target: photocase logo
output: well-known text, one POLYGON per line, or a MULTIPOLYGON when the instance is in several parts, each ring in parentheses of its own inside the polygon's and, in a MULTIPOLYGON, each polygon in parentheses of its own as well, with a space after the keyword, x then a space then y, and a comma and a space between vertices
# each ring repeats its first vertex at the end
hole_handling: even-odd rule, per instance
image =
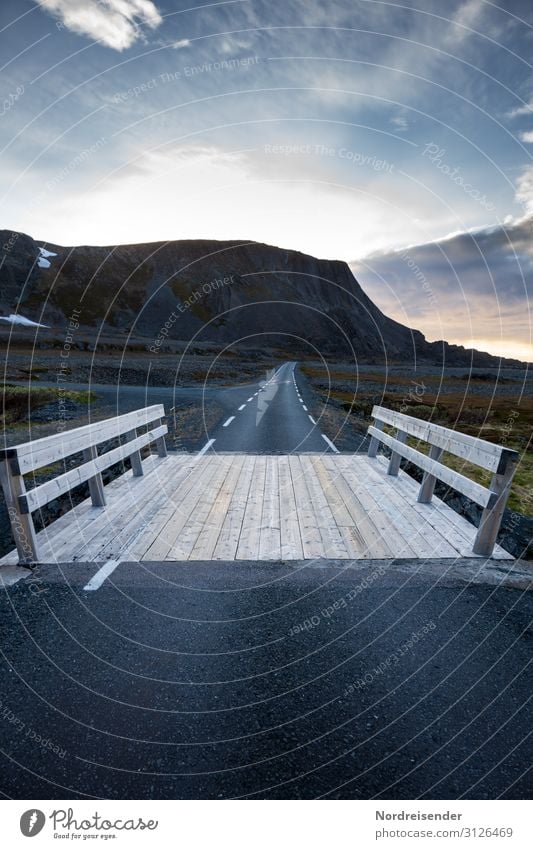
POLYGON ((33 837, 40 833, 46 821, 45 814, 41 811, 37 809, 30 809, 22 814, 20 821, 20 828, 23 835, 27 837, 33 837))

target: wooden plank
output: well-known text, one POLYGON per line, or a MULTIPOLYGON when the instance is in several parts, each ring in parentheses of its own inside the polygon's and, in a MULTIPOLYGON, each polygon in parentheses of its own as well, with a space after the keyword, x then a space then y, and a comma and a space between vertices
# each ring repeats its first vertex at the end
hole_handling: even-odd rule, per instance
POLYGON ((255 462, 255 457, 248 455, 244 457, 244 462, 222 527, 213 554, 213 559, 222 560, 235 560, 246 508, 249 496, 255 462))
POLYGON ((399 528, 403 538, 407 540, 416 557, 430 558, 443 557, 455 557, 458 553, 458 549, 452 545, 447 535, 443 535, 434 524, 428 522, 425 512, 414 510, 415 501, 412 496, 407 499, 395 483, 385 487, 369 485, 369 490, 374 497, 383 507, 390 516, 393 524, 399 528))
MULTIPOLYGON (((159 510, 151 517, 147 521, 142 534, 136 536, 122 553, 122 560, 140 561, 151 546, 157 541, 166 546, 166 529, 169 521, 176 511, 176 494, 179 493, 179 501, 187 497, 190 490, 201 477, 201 471, 196 464, 196 455, 180 454, 176 456, 170 456, 167 462, 159 459, 160 463, 165 462, 165 476, 162 482, 162 488, 164 492, 164 502, 159 506, 159 510)), ((159 558, 152 559, 164 559, 164 554, 159 558)))
POLYGON ((349 558, 349 552, 344 544, 343 537, 338 526, 326 495, 316 474, 315 469, 310 457, 304 455, 300 458, 305 477, 305 483, 319 521, 318 525, 322 541, 325 557, 336 559, 349 558))
POLYGON ((25 493, 25 485, 23 475, 13 474, 10 461, 2 460, 0 464, 0 479, 11 528, 17 551, 17 560, 22 564, 37 562, 41 554, 31 515, 25 514, 20 510, 20 499, 25 493))
POLYGON ((212 467, 214 473, 209 480, 209 484, 198 488, 199 497, 194 508, 184 523, 178 520, 179 531, 176 535, 166 559, 179 560, 186 560, 190 559, 194 548, 222 488, 224 480, 232 463, 232 456, 211 455, 208 461, 212 467))
MULTIPOLYGON (((95 508, 89 497, 58 518, 37 534, 41 563, 70 562, 76 555, 81 545, 96 535, 101 527, 100 520, 107 521, 106 516, 113 513, 119 503, 124 503, 124 499, 131 499, 133 506, 137 497, 137 484, 140 479, 134 479, 129 472, 116 478, 105 487, 108 503, 106 508, 95 508)), ((144 471, 147 478, 162 461, 152 455, 143 461, 144 471)), ((12 562, 16 562, 16 551, 4 556, 12 562)), ((0 562, 5 562, 3 557, 0 562)))
MULTIPOLYGON (((137 488, 141 485, 142 479, 133 478, 129 472, 116 478, 106 486, 108 503, 106 508, 97 508, 92 505, 90 498, 86 499, 61 516, 37 534, 41 562, 51 563, 60 562, 69 562, 76 557, 81 547, 96 536, 105 527, 109 515, 113 515, 116 510, 127 501, 133 508, 139 499, 137 488)), ((143 461, 145 476, 149 477, 152 471, 157 471, 157 466, 162 462, 156 457, 151 456, 143 461)), ((16 563, 16 551, 5 557, 16 563)), ((1 558, 0 563, 5 561, 1 558)))
MULTIPOLYGON (((418 482, 401 470, 395 486, 417 513, 443 537, 450 542, 461 556, 469 557, 473 556, 473 546, 476 533, 476 527, 434 495, 431 504, 421 504, 417 502, 418 482)), ((492 557, 508 559, 512 557, 500 547, 496 546, 492 557)), ((385 458, 378 458, 378 462, 374 466, 381 466, 381 473, 385 476, 385 458)))
POLYGON ((135 544, 149 529, 151 520, 157 520, 168 500, 169 494, 186 479, 189 462, 179 464, 176 457, 172 457, 170 462, 175 466, 171 474, 167 474, 167 464, 159 460, 152 473, 139 480, 140 476, 129 475, 130 487, 122 490, 122 498, 114 500, 113 505, 103 513, 96 528, 90 536, 86 531, 83 536, 84 544, 76 558, 98 561, 112 559, 130 559, 127 554, 135 544))
MULTIPOLYGON (((401 459, 401 454, 393 451, 390 458, 387 473, 390 476, 397 477, 399 471, 401 459)), ((396 434, 396 438, 398 442, 405 444, 407 439, 408 434, 404 431, 398 430, 396 434)))
MULTIPOLYGON (((87 532, 79 542, 77 551, 72 560, 85 561, 104 561, 108 559, 120 559, 122 553, 134 539, 165 500, 165 495, 160 481, 155 474, 145 479, 143 486, 137 489, 135 499, 127 492, 109 516, 107 510, 102 513, 98 522, 92 529, 91 539, 87 532)), ((132 475, 132 480, 137 479, 132 475)))
POLYGON ((266 456, 265 483, 261 518, 258 559, 265 560, 279 560, 281 556, 280 500, 278 470, 278 458, 274 456, 266 456))
MULTIPOLYGON (((142 476, 143 473, 142 460, 140 449, 137 449, 130 454, 129 458, 131 465, 132 472, 134 476, 142 476)), ((132 442, 137 436, 137 430, 136 429, 129 431, 125 435, 125 442, 132 442)))
POLYGON ((336 489, 352 519, 351 532, 355 543, 360 549, 359 558, 366 558, 374 557, 379 558, 388 558, 392 556, 392 552, 382 539, 381 535, 371 520, 363 506, 344 477, 339 463, 331 462, 332 457, 325 455, 322 462, 331 480, 331 485, 336 489))
POLYGON ((443 481, 453 488, 461 492, 469 498, 484 507, 491 501, 492 495, 489 490, 439 462, 431 459, 426 455, 411 447, 403 444, 395 438, 387 434, 379 432, 371 426, 367 431, 375 436, 379 436, 381 442, 423 470, 443 481))
POLYGON ((278 460, 278 471, 280 506, 281 560, 299 560, 304 558, 302 542, 297 513, 297 508, 291 471, 287 455, 281 455, 278 460))
POLYGON ((266 470, 266 456, 257 456, 255 462, 248 501, 244 514, 242 527, 236 554, 236 560, 256 560, 259 556, 260 532, 266 470))
POLYGON ((208 515, 189 556, 189 560, 208 560, 213 558, 215 548, 225 520, 244 461, 244 455, 234 455, 227 465, 225 477, 217 496, 212 505, 208 515))
MULTIPOLYGON (((437 479, 435 475, 424 472, 423 478, 417 499, 418 502, 426 504, 431 502, 433 495, 435 486, 437 479)), ((443 449, 431 444, 429 455, 430 460, 440 461, 443 449)))
POLYGON ((506 464, 507 460, 518 456, 517 452, 502 446, 494 444, 480 438, 469 435, 379 406, 373 406, 372 417, 381 422, 403 430, 409 434, 479 466, 494 472, 503 470, 501 463, 506 464))
POLYGON ((106 559, 105 546, 120 537, 121 545, 129 539, 123 535, 123 530, 130 520, 137 521, 139 516, 156 497, 161 489, 161 480, 156 466, 152 466, 151 472, 141 477, 135 477, 131 471, 119 477, 122 485, 110 498, 110 484, 107 488, 108 502, 106 508, 93 508, 83 521, 78 521, 77 508, 72 511, 73 515, 69 528, 59 534, 55 533, 55 522, 49 526, 50 536, 50 549, 55 561, 59 562, 67 560, 80 561, 95 561, 106 559))
POLYGON ((152 541, 142 556, 141 560, 173 560, 178 559, 174 547, 182 532, 196 510, 201 500, 209 490, 210 486, 218 468, 216 455, 206 455, 197 461, 185 483, 176 490, 176 495, 172 500, 171 511, 165 511, 165 521, 160 524, 152 541))
POLYGON ((361 558, 366 549, 366 544, 353 519, 352 515, 345 504, 334 477, 330 475, 324 464, 322 456, 311 457, 319 482, 323 489, 340 532, 349 557, 355 559, 361 558))
POLYGON ((160 404, 148 407, 125 414, 112 419, 108 419, 68 431, 0 450, 0 459, 15 459, 18 463, 21 475, 29 472, 53 463, 89 447, 119 436, 128 431, 145 425, 164 416, 164 406, 160 404))
POLYGON ((23 512, 32 512, 48 503, 55 498, 69 491, 80 484, 85 482, 107 468, 125 458, 134 451, 154 441, 168 431, 166 425, 162 425, 154 430, 150 430, 130 442, 121 445, 85 463, 34 488, 19 498, 20 507, 23 512))
MULTIPOLYGON (((97 472, 95 475, 88 478, 89 492, 93 506, 100 507, 105 506, 106 502, 103 479, 101 473, 97 472)), ((97 450, 95 446, 91 446, 83 450, 83 458, 84 462, 89 463, 97 458, 97 450)), ((31 510, 27 510, 27 512, 31 512, 31 510)))
MULTIPOLYGON (((351 457, 340 457, 340 467, 344 476, 354 495, 359 501, 368 519, 374 526, 379 536, 379 543, 395 557, 411 557, 416 556, 408 538, 409 534, 402 530, 398 521, 385 509, 384 504, 386 497, 387 487, 382 487, 374 489, 368 487, 366 483, 357 476, 357 466, 350 462, 351 457)), ((375 543, 369 550, 370 557, 375 557, 375 543)))
MULTIPOLYGON (((378 438, 374 436, 370 440, 367 455, 372 458, 376 457, 380 442, 378 438)), ((376 419, 374 427, 379 431, 383 430, 384 426, 383 422, 376 419)))
POLYGON ((305 560, 306 559, 325 558, 324 546, 319 526, 319 519, 305 482, 305 472, 301 463, 302 455, 290 455, 289 460, 297 508, 297 515, 305 560))

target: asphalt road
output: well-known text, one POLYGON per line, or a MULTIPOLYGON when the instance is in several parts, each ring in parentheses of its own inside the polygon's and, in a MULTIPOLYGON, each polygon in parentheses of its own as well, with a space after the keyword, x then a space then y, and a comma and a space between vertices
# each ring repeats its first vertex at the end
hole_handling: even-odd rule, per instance
MULTIPOLYGON (((313 419, 311 410, 306 403, 311 397, 307 385, 299 387, 294 362, 287 362, 267 377, 262 377, 255 383, 248 383, 228 387, 210 384, 187 387, 170 387, 69 383, 68 388, 73 391, 92 389, 98 400, 90 402, 90 408, 100 412, 103 406, 107 415, 122 414, 151 404, 162 403, 172 425, 171 410, 192 402, 200 406, 214 400, 225 413, 221 421, 212 431, 204 427, 204 438, 192 444, 185 440, 187 450, 200 450, 207 441, 214 440, 210 450, 220 452, 270 453, 329 452, 336 450, 329 439, 325 439, 319 423, 313 419)), ((39 387, 57 387, 54 383, 41 381, 39 387)))
MULTIPOLYGON (((531 664, 533 595, 506 575, 507 563, 492 566, 490 584, 476 561, 330 562, 212 562, 121 564, 104 580, 86 587, 99 571, 99 563, 38 567, 32 575, 0 592, 0 792, 7 798, 286 798, 387 799, 530 798, 532 789, 531 664)), ((215 390, 227 416, 209 437, 208 450, 262 452, 331 451, 318 423, 311 422, 292 363, 286 363, 272 376, 254 385, 215 390)))
POLYGON ((531 794, 531 633, 532 595, 517 589, 471 584, 447 574, 448 560, 425 575, 418 564, 372 563, 209 563, 123 564, 93 593, 83 589, 96 570, 95 564, 39 568, 31 582, 23 581, 0 593, 1 660, 0 665, 0 792, 13 798, 385 798, 390 799, 529 798, 531 794))
POLYGON ((253 386, 247 386, 232 392, 231 402, 234 406, 227 417, 209 437, 215 441, 209 450, 219 452, 269 453, 328 452, 336 450, 322 433, 319 424, 312 416, 301 394, 295 374, 295 362, 286 362, 267 379, 253 386))

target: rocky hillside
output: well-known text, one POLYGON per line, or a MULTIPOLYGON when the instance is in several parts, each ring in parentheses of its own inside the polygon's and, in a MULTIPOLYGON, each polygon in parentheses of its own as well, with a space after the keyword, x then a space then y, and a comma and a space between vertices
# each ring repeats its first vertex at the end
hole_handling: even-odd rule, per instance
MULTIPOLYGON (((0 230, 0 309, 2 315, 16 314, 61 331, 74 312, 83 328, 100 328, 107 332, 125 331, 147 339, 147 345, 164 349, 165 338, 215 343, 221 346, 274 346, 295 354, 325 352, 349 356, 352 349, 361 361, 412 360, 414 356, 440 363, 470 365, 472 353, 443 342, 428 343, 419 331, 407 328, 385 316, 365 294, 345 262, 325 260, 254 242, 179 241, 106 247, 64 247, 36 241, 26 235, 0 230)), ((496 365, 498 359, 476 351, 473 364, 480 366, 496 365)))

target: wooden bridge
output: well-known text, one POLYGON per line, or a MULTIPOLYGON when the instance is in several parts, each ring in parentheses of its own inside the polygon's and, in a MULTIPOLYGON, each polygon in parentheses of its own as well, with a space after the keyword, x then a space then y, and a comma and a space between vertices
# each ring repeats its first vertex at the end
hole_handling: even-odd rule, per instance
POLYGON ((512 557, 495 543, 518 455, 506 448, 380 407, 374 407, 368 455, 329 453, 275 455, 204 452, 196 455, 166 453, 163 405, 157 405, 1 451, 0 474, 16 546, 0 563, 9 564, 103 561, 262 560, 424 558, 452 558, 473 556, 512 557), (82 483, 88 483, 90 496, 39 532, 35 531, 32 514, 82 483), (484 507, 478 530, 435 496, 433 491, 437 479, 484 507), (445 452, 493 473, 488 488, 444 464, 445 452), (103 487, 102 471, 125 460, 129 469, 103 487), (402 457, 424 471, 421 485, 399 468, 402 457), (60 464, 59 475, 43 483, 36 481, 36 471, 52 464, 60 464), (82 462, 70 469, 64 464, 81 454, 82 462), (389 458, 377 453, 380 444, 391 450, 389 458))

